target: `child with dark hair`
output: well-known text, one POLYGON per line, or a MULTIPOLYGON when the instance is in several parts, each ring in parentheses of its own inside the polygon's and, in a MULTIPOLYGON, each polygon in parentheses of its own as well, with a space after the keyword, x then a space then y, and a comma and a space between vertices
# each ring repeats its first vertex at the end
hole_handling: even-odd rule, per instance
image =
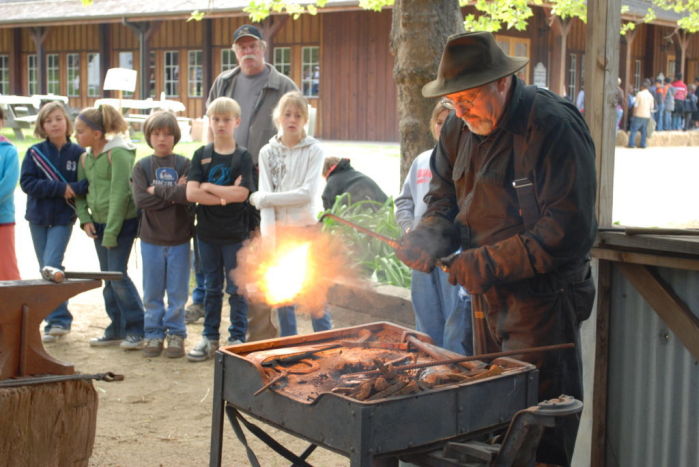
POLYGON ((103 292, 106 312, 111 321, 102 336, 90 340, 90 346, 100 347, 119 344, 123 350, 137 350, 143 348, 143 325, 144 313, 142 301, 126 269, 132 246, 138 230, 138 218, 130 187, 131 173, 135 158, 135 147, 121 135, 128 130, 128 125, 119 111, 108 105, 102 105, 98 108, 87 108, 79 114, 75 124, 76 138, 79 144, 88 149, 86 154, 82 156, 78 165, 78 180, 88 180, 89 188, 86 196, 76 198, 76 205, 82 229, 94 242, 101 270, 123 272, 122 280, 106 280, 103 292))
POLYGON ((190 164, 189 159, 173 153, 173 149, 180 139, 180 131, 176 118, 172 113, 161 111, 153 114, 146 120, 144 128, 145 139, 154 152, 151 156, 141 159, 135 166, 133 172, 133 195, 136 206, 141 209, 139 233, 143 266, 143 299, 145 308, 144 327, 145 342, 144 357, 157 357, 163 352, 163 342, 167 338, 166 356, 170 358, 183 357, 186 332, 184 309, 188 294, 190 241, 193 231, 193 220, 186 197, 186 185, 190 164), (167 308, 163 301, 167 292, 167 308))
MULTIPOLYGON (((47 266, 63 269, 63 259, 77 215, 74 205, 76 195, 82 195, 87 192, 88 184, 86 180, 78 181, 78 161, 84 149, 71 141, 72 124, 64 106, 61 102, 49 102, 40 109, 36 120, 34 134, 45 140, 32 146, 28 149, 22 164, 20 183, 22 190, 28 195, 25 217, 29 224, 33 244, 40 268, 47 266)), ((65 301, 47 316, 42 342, 53 342, 70 331, 73 319, 65 301)))
MULTIPOLYGON (((17 265, 15 250, 15 220, 14 191, 16 187, 19 175, 19 169, 17 149, 6 137, 0 135, 0 259, 0 281, 13 280, 19 280, 20 276, 17 265)), ((4 126, 4 112, 0 107, 0 127, 4 126)))

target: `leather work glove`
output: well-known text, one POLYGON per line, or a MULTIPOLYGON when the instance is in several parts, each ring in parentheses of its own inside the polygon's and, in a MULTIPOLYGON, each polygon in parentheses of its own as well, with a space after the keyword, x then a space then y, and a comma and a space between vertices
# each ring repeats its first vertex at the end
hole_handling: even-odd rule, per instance
POLYGON ((445 219, 437 217, 428 217, 423 219, 417 227, 403 236, 396 251, 396 256, 409 267, 422 272, 430 272, 434 268, 437 258, 447 255, 458 248, 458 228, 451 222, 445 219))
POLYGON ((461 285, 471 294, 483 294, 490 286, 486 279, 479 269, 472 250, 466 250, 457 255, 449 265, 448 270, 449 275, 448 280, 453 285, 461 285))

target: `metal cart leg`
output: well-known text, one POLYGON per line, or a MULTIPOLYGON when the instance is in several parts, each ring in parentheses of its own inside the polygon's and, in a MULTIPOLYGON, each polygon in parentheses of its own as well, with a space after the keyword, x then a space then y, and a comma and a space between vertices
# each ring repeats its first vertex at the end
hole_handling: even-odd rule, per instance
POLYGON ((220 467, 221 463, 223 432, 224 409, 223 392, 223 367, 224 363, 223 354, 217 352, 215 356, 214 381, 213 403, 211 433, 210 460, 210 467, 220 467))

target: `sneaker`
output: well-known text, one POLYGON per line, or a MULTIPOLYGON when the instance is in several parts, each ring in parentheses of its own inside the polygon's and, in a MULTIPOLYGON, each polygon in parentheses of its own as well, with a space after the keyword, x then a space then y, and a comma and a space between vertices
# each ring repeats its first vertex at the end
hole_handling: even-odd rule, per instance
POLYGON ((47 333, 52 336, 57 336, 55 337, 63 336, 69 333, 70 331, 71 330, 61 325, 52 325, 49 329, 47 333))
POLYGON ((143 349, 143 354, 145 358, 152 358, 160 356, 163 350, 163 339, 159 338, 151 338, 145 340, 145 345, 143 349))
POLYGON ((184 348, 184 337, 177 335, 167 335, 167 346, 165 352, 165 356, 169 358, 180 358, 185 355, 184 348))
POLYGON ((110 337, 105 335, 95 338, 89 339, 89 345, 93 347, 102 347, 118 345, 122 342, 122 338, 110 337))
POLYGON ((227 341, 227 345, 229 346, 242 344, 243 342, 243 341, 239 339, 235 339, 229 338, 227 341))
POLYGON ((212 358, 219 346, 219 340, 210 340, 206 337, 202 337, 201 341, 187 354, 187 360, 194 362, 200 362, 212 358))
POLYGON ((58 336, 51 335, 50 333, 46 333, 42 335, 42 342, 45 343, 54 343, 58 340, 58 336))
POLYGON ((191 303, 185 310, 185 324, 191 324, 197 322, 201 318, 205 316, 205 311, 202 303, 191 303))
POLYGON ((134 335, 128 335, 125 339, 120 342, 120 347, 125 350, 138 350, 143 349, 145 341, 144 341, 143 337, 134 335))

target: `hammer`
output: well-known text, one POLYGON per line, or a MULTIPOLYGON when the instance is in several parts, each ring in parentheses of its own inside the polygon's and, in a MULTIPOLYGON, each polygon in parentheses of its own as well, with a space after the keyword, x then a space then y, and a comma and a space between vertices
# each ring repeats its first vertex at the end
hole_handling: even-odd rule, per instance
POLYGON ((68 279, 92 279, 115 280, 120 280, 124 277, 122 272, 114 271, 86 272, 75 272, 63 271, 60 269, 50 266, 46 266, 41 269, 41 274, 43 279, 57 283, 61 283, 68 279))
MULTIPOLYGON (((320 217, 319 222, 321 222, 326 218, 328 218, 350 227, 371 237, 378 239, 392 248, 397 249, 400 245, 399 241, 380 234, 360 225, 329 213, 325 213, 320 217)), ((436 266, 448 273, 449 271, 449 267, 459 253, 454 253, 446 257, 440 258, 436 260, 436 266)))

